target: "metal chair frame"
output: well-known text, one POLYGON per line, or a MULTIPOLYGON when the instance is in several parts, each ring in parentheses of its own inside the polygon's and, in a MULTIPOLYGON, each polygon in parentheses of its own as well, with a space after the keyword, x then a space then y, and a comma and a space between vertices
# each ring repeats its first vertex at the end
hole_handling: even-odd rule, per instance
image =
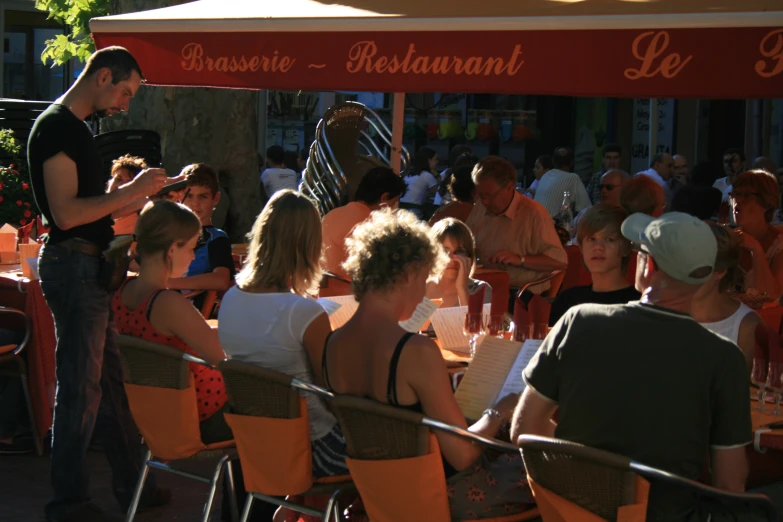
POLYGON ((36 455, 43 456, 43 440, 39 435, 31 400, 30 396, 26 362, 20 355, 26 347, 31 338, 32 326, 30 319, 24 312, 15 308, 0 306, 0 314, 14 315, 22 318, 24 326, 24 336, 21 342, 11 351, 0 354, 0 375, 4 375, 12 377, 18 377, 21 382, 35 447, 36 455), (6 365, 10 366, 15 365, 15 370, 6 369, 6 365))
MULTIPOLYGON (((208 497, 204 506, 202 522, 208 522, 219 480, 225 471, 225 477, 228 482, 232 522, 237 522, 239 518, 236 501, 232 461, 239 459, 234 446, 220 449, 206 449, 196 453, 187 460, 218 459, 211 476, 205 476, 180 470, 161 460, 157 460, 150 450, 146 451, 137 485, 126 516, 126 522, 132 522, 135 517, 145 482, 150 468, 195 480, 209 485, 208 497)), ((185 388, 190 371, 186 363, 194 363, 213 368, 209 363, 192 355, 167 346, 126 335, 119 335, 117 341, 125 368, 126 382, 133 382, 135 377, 124 349, 128 347, 147 354, 151 360, 171 363, 176 362, 177 367, 172 369, 177 373, 179 384, 185 388)), ((149 380, 145 379, 140 385, 154 386, 149 380)))
MULTIPOLYGON (((565 270, 555 270, 546 276, 537 280, 529 282, 522 286, 517 293, 517 299, 521 298, 524 292, 530 288, 544 283, 550 281, 556 282, 558 277, 565 277, 565 270)), ((562 278, 559 285, 551 284, 549 289, 548 289, 541 293, 542 297, 554 298, 557 294, 562 283, 562 278)))
MULTIPOLYGON (((627 457, 602 450, 563 440, 529 435, 521 435, 517 444, 529 474, 540 484, 560 496, 555 484, 544 483, 536 477, 535 465, 529 462, 524 455, 536 452, 550 452, 568 456, 585 463, 637 475, 647 480, 653 487, 655 483, 662 483, 693 491, 697 496, 739 503, 751 504, 762 509, 770 522, 778 522, 778 516, 771 501, 764 495, 747 493, 741 494, 727 492, 634 461, 627 457)), ((565 499, 579 504, 578 499, 570 498, 566 494, 565 499)), ((618 506, 609 506, 608 511, 616 511, 618 506)), ((547 459, 547 465, 552 466, 552 459, 547 459)), ((580 506, 591 511, 587 506, 580 506)))

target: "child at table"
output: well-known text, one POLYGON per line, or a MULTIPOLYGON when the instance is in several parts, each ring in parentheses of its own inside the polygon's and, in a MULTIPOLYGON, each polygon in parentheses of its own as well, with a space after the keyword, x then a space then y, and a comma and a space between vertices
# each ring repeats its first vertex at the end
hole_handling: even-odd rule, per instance
POLYGON ((476 265, 476 253, 474 236, 466 224, 455 218, 445 218, 434 224, 432 228, 432 233, 450 259, 449 263, 438 281, 428 283, 426 297, 442 299, 441 308, 460 306, 468 306, 468 297, 484 289, 484 303, 491 303, 492 297, 492 289, 489 284, 472 278, 476 265))
MULTIPOLYGON (((167 285, 171 278, 183 274, 194 257, 194 250, 200 234, 201 225, 197 216, 184 205, 162 200, 146 204, 137 221, 134 236, 128 236, 115 240, 109 251, 109 258, 126 255, 135 236, 136 242, 135 249, 140 267, 138 277, 127 279, 112 298, 112 311, 118 332, 173 347, 202 358, 216 366, 225 356, 219 342, 217 332, 210 327, 201 315, 180 292, 168 290, 167 285)), ((231 439, 233 434, 224 419, 227 401, 225 388, 220 371, 190 362, 190 369, 194 376, 202 441, 208 443, 231 439)))

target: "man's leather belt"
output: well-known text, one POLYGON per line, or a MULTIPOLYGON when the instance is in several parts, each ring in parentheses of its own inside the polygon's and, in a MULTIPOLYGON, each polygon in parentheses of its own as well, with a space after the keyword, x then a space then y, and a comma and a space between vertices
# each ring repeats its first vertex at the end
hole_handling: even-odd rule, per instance
POLYGON ((71 238, 54 245, 55 246, 78 252, 93 257, 102 257, 102 252, 101 248, 94 244, 86 241, 74 238, 71 238))

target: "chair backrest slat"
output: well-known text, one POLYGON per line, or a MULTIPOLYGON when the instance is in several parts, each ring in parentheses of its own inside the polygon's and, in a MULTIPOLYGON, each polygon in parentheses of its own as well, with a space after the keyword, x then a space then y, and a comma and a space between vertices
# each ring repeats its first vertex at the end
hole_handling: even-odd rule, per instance
POLYGON ((423 415, 412 411, 353 396, 337 395, 332 402, 345 438, 349 454, 352 458, 362 460, 392 460, 416 457, 426 455, 429 450, 429 429, 422 424, 423 415))
POLYGON ((299 394, 291 385, 292 377, 275 371, 263 368, 254 364, 232 360, 221 361, 219 368, 223 376, 227 391, 232 412, 241 415, 274 418, 291 419, 300 417, 300 407, 299 394))
POLYGON ((127 335, 119 335, 117 340, 125 372, 125 381, 130 384, 184 390, 190 386, 190 374, 187 362, 182 359, 182 351, 168 346, 127 335))

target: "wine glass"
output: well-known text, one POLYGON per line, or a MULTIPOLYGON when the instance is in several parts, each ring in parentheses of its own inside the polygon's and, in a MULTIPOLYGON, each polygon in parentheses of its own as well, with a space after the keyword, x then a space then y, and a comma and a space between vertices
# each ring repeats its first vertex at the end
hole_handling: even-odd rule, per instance
POLYGON ((516 342, 523 342, 529 339, 533 339, 533 325, 530 323, 516 323, 512 321, 510 325, 510 329, 511 339, 516 342))
POLYGON ((769 363, 766 359, 754 357, 751 375, 751 382, 758 386, 758 393, 757 397, 758 401, 758 406, 754 409, 761 412, 764 412, 765 392, 767 384, 767 380, 769 367, 769 363))
POLYGON ((466 313, 463 328, 464 334, 469 337, 470 357, 474 357, 476 353, 477 342, 480 336, 486 332, 486 327, 482 313, 466 313))
POLYGON ((781 415, 780 403, 781 401, 781 395, 783 392, 783 384, 781 380, 783 369, 783 363, 770 361, 768 368, 767 382, 766 383, 768 388, 772 389, 774 396, 774 402, 773 415, 777 416, 781 415))
POLYGON ((504 338, 504 318, 502 314, 485 314, 486 330, 490 336, 494 336, 500 338, 504 338))

